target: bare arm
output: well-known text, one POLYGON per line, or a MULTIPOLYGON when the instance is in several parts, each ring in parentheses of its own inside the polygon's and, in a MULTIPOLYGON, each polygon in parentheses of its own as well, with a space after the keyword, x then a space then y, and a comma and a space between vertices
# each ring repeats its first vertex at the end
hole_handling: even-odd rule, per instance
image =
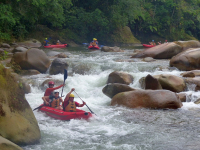
POLYGON ((79 107, 82 107, 86 104, 83 100, 83 104, 79 104, 78 108, 79 107))
POLYGON ((49 101, 48 103, 47 98, 50 96, 45 96, 41 98, 43 99, 43 100, 46 105, 49 105, 49 101))
POLYGON ((74 88, 71 89, 71 90, 66 96, 64 101, 68 101, 69 99, 70 94, 76 89, 74 88))

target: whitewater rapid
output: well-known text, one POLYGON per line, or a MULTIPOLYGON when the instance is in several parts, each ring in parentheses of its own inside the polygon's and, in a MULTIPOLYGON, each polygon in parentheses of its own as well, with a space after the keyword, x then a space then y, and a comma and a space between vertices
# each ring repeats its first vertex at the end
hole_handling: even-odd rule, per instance
MULTIPOLYGON (((193 92, 193 85, 187 92, 188 95, 192 95, 186 100, 189 102, 183 103, 183 107, 177 110, 161 110, 139 109, 130 109, 123 107, 110 106, 111 99, 103 94, 102 90, 106 83, 109 74, 114 71, 122 71, 131 74, 134 78, 134 82, 130 86, 134 88, 140 88, 139 79, 149 74, 153 75, 162 74, 171 74, 179 76, 181 72, 177 70, 172 70, 168 69, 169 64, 169 60, 159 60, 149 63, 144 62, 139 59, 131 59, 135 62, 121 62, 118 60, 130 60, 130 55, 135 49, 125 49, 125 53, 104 53, 100 51, 89 51, 84 48, 69 49, 68 47, 67 52, 71 58, 66 58, 66 60, 69 64, 68 73, 69 75, 66 81, 63 94, 65 95, 69 92, 71 88, 74 88, 78 94, 97 115, 88 121, 84 120, 76 120, 64 121, 56 120, 47 116, 43 113, 38 111, 33 111, 38 122, 41 132, 41 139, 39 144, 21 147, 26 150, 99 150, 150 150, 194 150, 199 149, 200 131, 198 127, 200 120, 200 106, 193 103, 200 96, 200 92, 193 92)), ((31 81, 31 93, 25 95, 32 109, 38 107, 42 102, 41 98, 44 93, 40 86, 46 79, 57 79, 63 82, 63 74, 54 75, 50 75, 46 74, 42 74, 25 77, 28 81, 31 81)), ((75 101, 82 103, 82 102, 75 93, 75 101)), ((81 109, 89 111, 85 106, 81 109)), ((62 50, 60 51, 65 52, 66 50, 62 50)))

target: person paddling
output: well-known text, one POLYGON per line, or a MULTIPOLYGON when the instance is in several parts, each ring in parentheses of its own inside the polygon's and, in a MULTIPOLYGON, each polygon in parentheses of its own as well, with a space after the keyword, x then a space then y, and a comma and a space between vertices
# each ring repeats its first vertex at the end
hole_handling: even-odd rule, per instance
POLYGON ((92 42, 90 42, 90 45, 94 46, 98 45, 98 42, 96 38, 95 39, 94 37, 92 42))
POLYGON ((149 42, 151 46, 152 45, 156 45, 156 44, 153 39, 152 42, 149 42))
POLYGON ((64 100, 63 107, 63 111, 70 112, 76 112, 76 107, 82 107, 86 104, 83 100, 83 104, 79 104, 79 103, 74 101, 74 94, 71 93, 76 89, 72 88, 71 90, 66 96, 64 100))
POLYGON ((63 110, 62 106, 63 105, 63 101, 61 97, 59 97, 59 92, 57 91, 55 91, 52 97, 52 95, 49 96, 50 101, 49 99, 49 101, 50 107, 61 110, 63 110), (62 104, 61 106, 60 104, 61 102, 62 104))
POLYGON ((61 85, 57 87, 54 87, 54 83, 55 82, 51 81, 48 83, 49 87, 50 88, 47 88, 44 94, 44 97, 42 97, 43 100, 45 105, 49 105, 49 96, 53 94, 51 93, 55 90, 60 88, 64 86, 65 85, 61 85))
POLYGON ((49 42, 47 38, 45 38, 44 42, 44 46, 48 46, 49 45, 48 42, 49 42))

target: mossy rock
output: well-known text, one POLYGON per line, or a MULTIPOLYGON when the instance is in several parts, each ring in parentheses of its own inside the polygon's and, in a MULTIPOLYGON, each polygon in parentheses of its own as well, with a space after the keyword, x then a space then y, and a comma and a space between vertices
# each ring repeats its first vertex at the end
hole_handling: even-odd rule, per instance
POLYGON ((111 41, 109 42, 119 43, 128 44, 132 44, 141 43, 139 40, 134 37, 129 27, 127 26, 126 26, 122 28, 117 30, 117 32, 116 30, 112 36, 111 37, 111 41))
POLYGON ((17 145, 6 139, 1 136, 0 137, 0 150, 24 150, 22 148, 17 145))
POLYGON ((33 144, 39 141, 40 137, 41 137, 39 127, 36 119, 31 108, 25 98, 24 90, 23 89, 19 83, 18 79, 16 79, 14 75, 12 75, 10 71, 2 66, 1 64, 0 66, 0 135, 16 144, 21 144, 25 145, 29 144, 33 144))

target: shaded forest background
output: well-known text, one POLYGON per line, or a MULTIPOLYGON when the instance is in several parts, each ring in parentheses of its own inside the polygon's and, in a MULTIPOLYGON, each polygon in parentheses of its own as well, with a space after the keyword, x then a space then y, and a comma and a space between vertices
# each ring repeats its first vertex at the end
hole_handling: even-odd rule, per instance
POLYGON ((0 5, 0 41, 22 40, 29 36, 32 33, 36 31, 42 31, 46 27, 54 31, 59 31, 60 34, 66 34, 65 37, 75 41, 75 42, 80 43, 87 40, 89 41, 94 37, 98 38, 99 41, 104 42, 109 41, 112 34, 126 26, 130 28, 135 37, 136 37, 141 41, 145 41, 145 37, 149 37, 146 35, 155 35, 161 38, 171 40, 188 40, 194 37, 199 40, 200 36, 200 0, 94 0, 20 0, 1 0, 0 5))

